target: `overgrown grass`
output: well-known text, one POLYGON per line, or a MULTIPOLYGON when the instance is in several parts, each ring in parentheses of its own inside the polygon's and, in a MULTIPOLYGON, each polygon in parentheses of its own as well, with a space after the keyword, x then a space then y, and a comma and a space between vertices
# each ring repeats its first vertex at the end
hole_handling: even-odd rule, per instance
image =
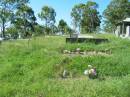
POLYGON ((97 37, 108 38, 110 42, 106 43, 102 43, 97 45, 90 43, 73 44, 65 43, 65 37, 50 36, 48 37, 36 37, 30 40, 31 41, 25 40, 20 40, 14 41, 16 40, 7 41, 3 42, 0 46, 0 97, 130 97, 130 92, 129 94, 130 86, 130 47, 130 40, 117 38, 111 35, 96 35, 97 37), (62 53, 65 49, 72 51, 78 48, 88 51, 107 51, 105 50, 111 51, 111 56, 102 56, 98 55, 82 57, 81 55, 77 56, 71 57, 62 53), (99 78, 94 80, 89 79, 82 74, 86 68, 90 64, 97 68, 99 78), (65 68, 73 76, 70 76, 66 79, 62 79, 61 76, 65 68), (103 81, 102 79, 103 76, 103 81))

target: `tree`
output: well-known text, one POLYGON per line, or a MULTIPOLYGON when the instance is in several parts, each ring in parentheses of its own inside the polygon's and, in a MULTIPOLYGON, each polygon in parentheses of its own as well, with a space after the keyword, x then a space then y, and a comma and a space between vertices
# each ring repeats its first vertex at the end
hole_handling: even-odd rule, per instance
POLYGON ((12 37, 15 39, 19 37, 17 36, 19 36, 17 32, 17 28, 15 26, 11 26, 6 29, 6 34, 7 32, 10 36, 11 34, 11 38, 12 37))
POLYGON ((116 26, 112 24, 107 20, 104 20, 103 28, 104 32, 111 33, 115 32, 116 26))
POLYGON ((10 11, 3 9, 5 10, 1 9, 0 10, 0 14, 1 12, 0 17, 0 21, 2 25, 2 37, 5 37, 5 31, 6 23, 9 22, 10 18, 9 20, 10 16, 10 11))
POLYGON ((62 18, 59 22, 58 27, 59 31, 62 32, 63 35, 66 31, 67 24, 62 18))
POLYGON ((81 26, 82 32, 87 33, 85 32, 92 33, 96 30, 96 28, 100 26, 101 20, 100 22, 101 16, 100 17, 99 12, 97 10, 98 4, 96 2, 88 1, 84 8, 83 17, 82 21, 81 22, 81 26))
POLYGON ((5 30, 6 24, 10 21, 11 21, 13 13, 14 10, 15 12, 15 8, 16 10, 19 5, 20 7, 22 3, 27 3, 30 1, 28 0, 0 0, 0 14, 1 12, 0 16, 0 20, 2 24, 2 36, 5 37, 5 30))
POLYGON ((71 15, 72 19, 72 23, 74 27, 75 31, 78 27, 80 32, 80 28, 82 19, 82 15, 84 10, 85 4, 77 4, 79 5, 75 5, 72 9, 71 15))
POLYGON ((66 27, 66 32, 65 30, 66 34, 70 34, 70 35, 74 33, 75 32, 71 27, 67 26, 66 27))
POLYGON ((51 34, 56 34, 58 31, 58 27, 54 25, 51 25, 50 29, 51 27, 51 34))
POLYGON ((89 32, 94 32, 99 25, 100 27, 101 20, 100 22, 101 15, 100 17, 98 10, 97 12, 98 4, 95 2, 89 1, 85 4, 81 4, 75 5, 73 9, 72 10, 71 14, 73 21, 74 26, 75 24, 75 29, 78 28, 80 29, 78 30, 86 33, 87 32, 91 33, 89 32))
POLYGON ((46 6, 44 6, 41 11, 38 15, 41 20, 45 21, 46 32, 47 30, 48 32, 48 28, 53 25, 54 25, 56 20, 55 21, 56 14, 55 10, 53 8, 46 6))
POLYGON ((46 28, 41 25, 38 24, 34 26, 35 31, 35 35, 42 35, 43 34, 44 35, 45 34, 43 30, 44 29, 46 28))
POLYGON ((16 12, 15 21, 14 19, 13 23, 18 30, 23 34, 23 37, 27 37, 27 36, 32 34, 33 31, 34 33, 34 27, 36 23, 36 18, 34 14, 34 12, 31 7, 30 7, 26 4, 21 4, 23 5, 19 6, 17 11, 16 12))
POLYGON ((124 19, 130 16, 130 9, 129 11, 130 7, 130 3, 129 0, 112 0, 105 10, 104 10, 103 14, 105 19, 105 25, 107 26, 104 26, 104 29, 108 29, 110 31, 114 31, 116 27, 117 24, 124 19))

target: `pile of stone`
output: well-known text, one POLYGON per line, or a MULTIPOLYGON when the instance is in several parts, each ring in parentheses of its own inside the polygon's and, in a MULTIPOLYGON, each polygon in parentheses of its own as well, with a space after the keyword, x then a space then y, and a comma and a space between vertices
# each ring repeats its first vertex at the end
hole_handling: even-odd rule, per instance
POLYGON ((73 51, 68 50, 64 50, 63 53, 63 54, 74 55, 86 55, 90 56, 95 55, 107 56, 111 55, 111 51, 107 50, 103 51, 90 51, 82 50, 79 48, 75 49, 77 50, 71 50, 73 51))
POLYGON ((62 74, 62 78, 67 78, 69 76, 69 72, 68 71, 64 69, 63 73, 62 74))
POLYGON ((70 51, 68 50, 64 50, 63 53, 66 54, 86 54, 86 51, 82 51, 80 50, 82 49, 78 48, 75 50, 70 51))
POLYGON ((73 73, 72 72, 65 69, 64 69, 62 73, 62 76, 60 76, 64 79, 69 78, 73 78, 73 73))

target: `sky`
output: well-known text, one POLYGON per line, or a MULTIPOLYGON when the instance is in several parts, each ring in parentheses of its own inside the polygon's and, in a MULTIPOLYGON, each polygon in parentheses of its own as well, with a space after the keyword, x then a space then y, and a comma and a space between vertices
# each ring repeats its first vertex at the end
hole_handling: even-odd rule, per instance
MULTIPOLYGON (((56 16, 56 25, 58 24, 59 20, 64 19, 70 27, 71 25, 72 20, 70 14, 72 9, 75 4, 84 3, 85 3, 89 0, 30 0, 30 5, 33 9, 35 13, 36 16, 38 17, 37 15, 41 10, 42 7, 46 5, 47 5, 55 9, 57 15, 56 16)), ((97 3, 99 6, 98 11, 99 9, 100 14, 102 15, 103 10, 105 10, 107 6, 110 2, 112 0, 90 0, 96 2, 97 2, 97 3)), ((42 22, 39 18, 38 21, 37 19, 38 23, 42 24, 42 22)))

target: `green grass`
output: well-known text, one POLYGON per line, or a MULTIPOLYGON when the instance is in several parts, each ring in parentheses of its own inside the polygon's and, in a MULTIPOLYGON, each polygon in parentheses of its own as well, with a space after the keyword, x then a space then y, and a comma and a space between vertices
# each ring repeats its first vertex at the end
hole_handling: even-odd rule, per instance
POLYGON ((130 86, 130 40, 117 38, 109 34, 105 35, 96 35, 96 37, 106 38, 110 39, 108 43, 102 43, 98 45, 90 43, 83 43, 79 44, 77 43, 73 44, 65 43, 65 37, 49 36, 51 37, 36 37, 32 39, 28 42, 28 40, 14 40, 2 42, 0 46, 0 97, 130 97, 130 92, 129 94, 130 86), (92 51, 104 51, 106 50, 111 51, 112 54, 109 56, 99 56, 101 55, 93 56, 88 56, 84 57, 80 56, 76 56, 72 57, 62 54, 63 50, 67 49, 68 50, 74 50, 77 48, 81 48, 81 50, 92 51), (90 64, 97 68, 99 78, 94 80, 90 79, 83 75, 84 70, 87 69, 88 64, 90 64), (62 79, 61 74, 65 68, 71 75, 66 79, 62 79))

